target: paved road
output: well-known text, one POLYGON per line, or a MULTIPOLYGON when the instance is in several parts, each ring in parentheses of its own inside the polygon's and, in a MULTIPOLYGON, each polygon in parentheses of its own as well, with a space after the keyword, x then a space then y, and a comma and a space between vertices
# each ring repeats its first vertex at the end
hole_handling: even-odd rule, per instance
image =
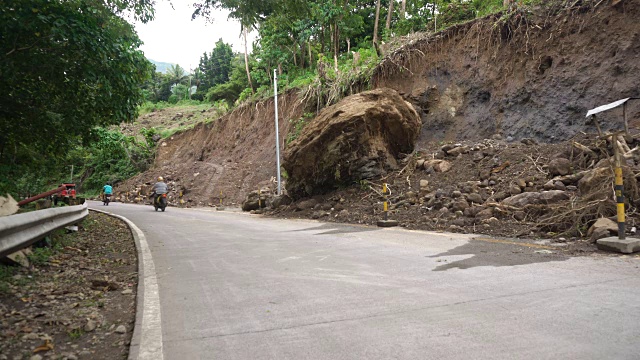
POLYGON ((93 202, 93 207, 126 216, 144 232, 155 264, 159 290, 163 354, 165 359, 602 359, 639 359, 640 352, 640 258, 635 256, 619 257, 592 256, 572 258, 541 252, 541 248, 473 240, 469 236, 339 225, 297 220, 278 220, 237 213, 169 208, 165 213, 155 213, 151 207, 113 203, 107 208, 93 202))

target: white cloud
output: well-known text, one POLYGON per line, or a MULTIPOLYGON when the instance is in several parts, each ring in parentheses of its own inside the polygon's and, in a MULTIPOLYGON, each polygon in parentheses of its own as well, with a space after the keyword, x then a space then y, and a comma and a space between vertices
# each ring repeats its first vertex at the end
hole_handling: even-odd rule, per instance
MULTIPOLYGON (((173 0, 173 9, 171 4, 165 1, 157 1, 155 20, 146 24, 138 23, 134 24, 139 37, 144 43, 141 48, 147 58, 162 62, 177 63, 187 70, 195 68, 198 64, 200 58, 204 52, 210 52, 221 37, 224 42, 232 45, 235 52, 244 52, 243 40, 240 36, 240 23, 227 19, 228 12, 220 10, 215 10, 213 23, 208 23, 202 18, 197 18, 192 21, 191 16, 193 12, 192 0, 173 0)), ((251 51, 251 43, 256 37, 255 31, 249 34, 249 51, 251 51)))

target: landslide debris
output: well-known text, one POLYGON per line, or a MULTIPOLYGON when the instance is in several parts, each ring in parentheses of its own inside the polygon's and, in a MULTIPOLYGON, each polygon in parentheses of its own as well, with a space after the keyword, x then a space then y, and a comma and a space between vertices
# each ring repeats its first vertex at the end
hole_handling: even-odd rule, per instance
POLYGON ((395 158, 401 154, 412 151, 421 127, 420 118, 411 104, 407 102, 393 89, 382 88, 353 95, 341 100, 338 104, 325 108, 318 115, 287 148, 283 160, 283 166, 288 175, 287 190, 291 197, 296 198, 323 193, 342 185, 348 185, 363 179, 373 179, 399 167, 395 158))
MULTIPOLYGON (((326 221, 351 222, 374 225, 383 215, 382 182, 388 183, 391 190, 389 218, 397 220, 406 228, 521 237, 545 237, 563 241, 590 237, 590 241, 617 234, 617 227, 610 224, 615 221, 616 209, 613 188, 613 149, 611 140, 604 140, 595 135, 584 135, 571 141, 555 144, 540 144, 530 139, 514 142, 491 139, 476 142, 469 141, 419 148, 401 160, 404 168, 368 183, 301 200, 285 206, 271 206, 270 214, 281 217, 310 218, 326 221), (589 229, 598 221, 595 229, 589 229)), ((627 213, 627 228, 630 232, 640 219, 637 209, 640 204, 637 174, 640 174, 640 136, 633 137, 629 143, 621 136, 616 139, 623 152, 624 193, 627 213)))

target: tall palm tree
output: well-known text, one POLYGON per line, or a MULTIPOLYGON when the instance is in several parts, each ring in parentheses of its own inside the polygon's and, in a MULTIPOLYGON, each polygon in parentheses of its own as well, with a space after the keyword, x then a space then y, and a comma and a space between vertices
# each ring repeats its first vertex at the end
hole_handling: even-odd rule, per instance
POLYGON ((185 71, 179 64, 174 64, 176 65, 171 65, 167 73, 172 83, 176 85, 183 82, 187 79, 187 75, 185 71))

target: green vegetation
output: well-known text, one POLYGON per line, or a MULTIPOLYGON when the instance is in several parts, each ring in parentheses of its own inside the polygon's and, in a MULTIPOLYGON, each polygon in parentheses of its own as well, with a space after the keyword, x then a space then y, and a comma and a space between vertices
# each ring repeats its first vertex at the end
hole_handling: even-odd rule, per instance
POLYGON ((0 193, 26 194, 44 190, 70 172, 66 165, 73 150, 91 142, 97 126, 104 127, 135 119, 143 97, 140 86, 151 74, 151 65, 138 48, 141 43, 132 26, 123 17, 149 21, 153 15, 153 1, 122 0, 101 2, 78 0, 61 1, 29 0, 12 2, 0 8, 0 74, 0 91, 3 95, 0 99, 0 193))
MULTIPOLYGON (((0 8, 0 32, 7 35, 0 38, 0 89, 5 95, 0 100, 0 194, 9 193, 20 196, 48 190, 70 178, 70 164, 74 165, 75 180, 82 180, 82 190, 97 194, 106 181, 118 182, 148 168, 154 156, 153 134, 167 137, 190 128, 203 119, 197 116, 165 129, 146 129, 140 138, 122 135, 110 126, 134 120, 137 116, 171 107, 200 107, 204 110, 214 109, 210 121, 243 103, 272 95, 275 69, 281 91, 297 89, 310 104, 316 104, 315 112, 347 95, 367 89, 384 47, 387 53, 392 40, 409 33, 434 31, 505 9, 504 0, 355 0, 342 2, 311 0, 195 0, 193 17, 210 18, 212 9, 223 9, 242 24, 241 35, 245 41, 248 30, 257 31, 258 37, 251 53, 234 53, 230 45, 218 40, 210 51, 203 54, 196 69, 184 69, 177 65, 170 66, 166 74, 155 72, 138 48, 141 43, 127 19, 150 20, 153 16, 154 0, 123 0, 99 2, 80 0, 53 2, 46 0, 26 0, 0 8)), ((304 118, 296 120, 286 142, 294 140, 311 116, 305 113, 304 118)), ((542 3, 538 0, 517 0, 518 6, 542 3)))

